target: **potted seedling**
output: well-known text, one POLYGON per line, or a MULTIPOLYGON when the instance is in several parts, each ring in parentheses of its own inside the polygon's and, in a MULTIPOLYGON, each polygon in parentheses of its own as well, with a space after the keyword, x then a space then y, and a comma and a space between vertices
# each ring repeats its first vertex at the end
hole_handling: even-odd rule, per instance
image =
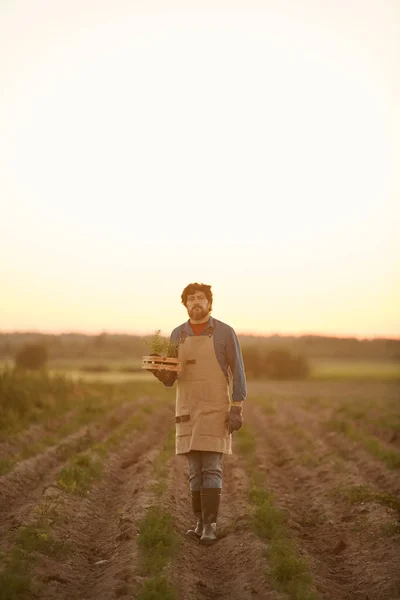
POLYGON ((171 371, 181 371, 181 363, 178 359, 170 355, 177 355, 177 345, 173 344, 167 339, 161 336, 161 330, 157 330, 149 342, 145 342, 149 347, 152 354, 142 357, 142 369, 151 370, 156 370, 161 369, 171 371))

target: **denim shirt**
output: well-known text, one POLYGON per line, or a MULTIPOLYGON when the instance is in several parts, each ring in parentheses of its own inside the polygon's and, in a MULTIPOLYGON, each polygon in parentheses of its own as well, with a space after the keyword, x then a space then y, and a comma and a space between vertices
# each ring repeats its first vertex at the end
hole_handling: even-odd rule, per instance
MULTIPOLYGON (((199 335, 213 335, 213 340, 216 357, 229 384, 232 376, 232 401, 242 401, 246 399, 246 379, 242 354, 239 342, 236 334, 232 327, 210 316, 209 325, 206 329, 202 331, 199 335)), ((186 336, 195 336, 189 320, 184 323, 173 330, 170 337, 170 342, 176 346, 183 341, 186 336)), ((172 387, 177 377, 177 373, 171 372, 171 376, 170 380, 164 384, 169 387, 172 387)))

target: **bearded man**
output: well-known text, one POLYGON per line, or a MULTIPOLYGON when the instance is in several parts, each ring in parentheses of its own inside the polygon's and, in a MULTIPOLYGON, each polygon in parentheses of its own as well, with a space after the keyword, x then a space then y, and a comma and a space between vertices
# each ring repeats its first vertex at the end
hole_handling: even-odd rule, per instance
POLYGON ((176 454, 186 455, 188 461, 189 481, 193 511, 197 519, 197 525, 187 533, 207 545, 217 541, 216 526, 222 488, 222 454, 232 454, 232 433, 243 425, 242 403, 246 398, 246 381, 241 348, 235 331, 228 325, 211 316, 213 297, 210 285, 191 283, 182 292, 181 301, 187 310, 190 319, 172 331, 170 341, 177 349, 174 355, 180 359, 183 369, 179 372, 157 370, 152 372, 164 385, 171 387, 176 383, 176 454), (232 382, 232 399, 229 391, 232 382))

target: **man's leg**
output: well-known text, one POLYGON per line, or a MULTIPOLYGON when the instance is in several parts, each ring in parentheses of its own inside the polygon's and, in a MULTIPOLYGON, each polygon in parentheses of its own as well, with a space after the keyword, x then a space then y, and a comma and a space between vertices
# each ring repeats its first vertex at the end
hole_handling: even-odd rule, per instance
POLYGON ((192 507, 194 514, 197 519, 197 523, 194 529, 189 529, 186 534, 188 535, 199 538, 201 537, 203 528, 202 520, 201 499, 202 474, 201 465, 201 451, 190 451, 187 455, 189 474, 189 485, 191 493, 192 507))
POLYGON ((215 489, 222 489, 222 462, 223 454, 218 452, 202 451, 201 454, 201 458, 202 488, 215 489))
POLYGON ((201 453, 202 457, 202 476, 201 503, 203 527, 203 531, 200 541, 204 544, 211 544, 216 541, 216 525, 220 502, 222 486, 222 453, 204 451, 201 453))

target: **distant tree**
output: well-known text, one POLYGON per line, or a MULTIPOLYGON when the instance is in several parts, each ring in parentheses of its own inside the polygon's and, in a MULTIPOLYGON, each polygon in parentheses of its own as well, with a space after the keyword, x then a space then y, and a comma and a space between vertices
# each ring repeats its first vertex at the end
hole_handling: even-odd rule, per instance
POLYGON ((95 347, 102 348, 106 344, 107 340, 107 333, 105 332, 100 333, 100 334, 93 337, 93 344, 95 347))
POLYGON ((252 379, 257 379, 265 376, 264 359, 264 353, 263 348, 256 344, 243 346, 242 350, 243 360, 245 368, 246 377, 252 379))
POLYGON ((269 349, 256 344, 242 347, 242 351, 246 375, 250 379, 258 379, 262 378, 275 379, 304 379, 308 377, 309 373, 309 364, 307 358, 301 355, 296 355, 285 349, 279 348, 275 348, 269 349))
POLYGON ((22 369, 37 370, 45 366, 48 359, 48 355, 46 346, 40 343, 27 343, 18 350, 15 357, 15 366, 22 369))
POLYGON ((266 374, 269 379, 305 379, 309 374, 309 365, 307 360, 305 357, 298 355, 294 355, 286 350, 278 349, 280 350, 272 350, 266 355, 265 364, 265 370, 266 374))

